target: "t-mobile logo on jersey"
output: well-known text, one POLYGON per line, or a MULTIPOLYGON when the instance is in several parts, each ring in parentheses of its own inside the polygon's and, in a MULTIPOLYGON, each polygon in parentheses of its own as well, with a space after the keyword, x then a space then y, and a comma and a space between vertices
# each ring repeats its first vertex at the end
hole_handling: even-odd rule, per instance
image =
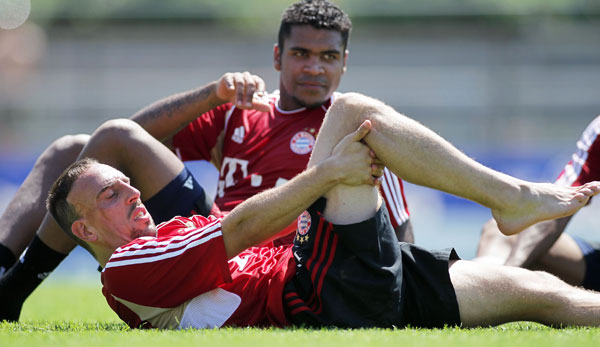
POLYGON ((245 133, 245 130, 243 126, 241 126, 234 129, 234 132, 231 139, 235 142, 241 144, 243 141, 245 133))
POLYGON ((220 176, 221 178, 218 183, 218 196, 223 198, 224 194, 224 189, 230 187, 234 186, 236 182, 234 175, 238 169, 238 166, 241 170, 241 174, 243 178, 248 176, 248 161, 229 157, 225 157, 222 164, 221 169, 220 176))

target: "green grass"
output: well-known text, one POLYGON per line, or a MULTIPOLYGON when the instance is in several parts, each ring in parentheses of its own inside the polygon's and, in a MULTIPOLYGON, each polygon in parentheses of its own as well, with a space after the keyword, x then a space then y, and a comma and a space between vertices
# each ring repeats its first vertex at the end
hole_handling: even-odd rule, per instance
POLYGON ((317 330, 295 329, 228 329, 197 331, 143 331, 131 330, 122 323, 106 304, 101 294, 99 285, 72 283, 61 284, 56 281, 45 283, 26 302, 19 323, 0 323, 0 346, 145 346, 243 346, 264 345, 292 347, 329 346, 398 346, 407 347, 412 346, 427 347, 431 346, 458 347, 474 346, 481 347, 506 346, 514 347, 547 346, 566 347, 600 346, 600 329, 578 328, 552 329, 533 323, 513 323, 494 328, 478 329, 463 329, 451 328, 431 330, 413 329, 382 329, 348 330, 329 329, 317 330))

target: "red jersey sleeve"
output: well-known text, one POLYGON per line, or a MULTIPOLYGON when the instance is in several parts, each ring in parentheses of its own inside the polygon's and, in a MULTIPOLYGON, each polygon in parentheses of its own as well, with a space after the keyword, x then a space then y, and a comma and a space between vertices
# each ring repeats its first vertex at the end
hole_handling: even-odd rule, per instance
POLYGON ((169 222, 159 225, 159 237, 145 237, 139 238, 116 250, 108 262, 103 272, 104 289, 106 293, 140 305, 156 307, 173 307, 232 280, 222 237, 220 219, 195 216, 191 218, 177 217, 169 222))
POLYGON ((558 184, 569 186, 579 186, 591 181, 600 180, 600 116, 593 120, 588 126, 577 143, 577 148, 571 159, 560 174, 556 182, 558 184))
POLYGON ((230 111, 232 106, 229 102, 215 108, 208 112, 203 114, 194 120, 173 136, 173 144, 176 153, 182 161, 195 160, 211 160, 211 150, 215 147, 218 138, 225 128, 227 115, 230 111))

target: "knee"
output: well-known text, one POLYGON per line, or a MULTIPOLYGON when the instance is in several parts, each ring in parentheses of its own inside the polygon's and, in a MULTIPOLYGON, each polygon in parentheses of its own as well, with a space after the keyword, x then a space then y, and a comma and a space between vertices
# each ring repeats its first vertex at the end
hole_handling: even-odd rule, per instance
POLYGON ((380 117, 385 117, 394 112, 390 112, 391 108, 380 101, 359 93, 351 92, 337 96, 330 108, 330 117, 333 116, 342 117, 343 122, 353 121, 359 124, 366 120, 376 121, 380 117))
POLYGON ((542 284, 546 289, 549 288, 556 288, 557 285, 568 285, 556 276, 545 271, 532 271, 536 279, 535 283, 536 282, 542 284))
POLYGON ((144 130, 135 122, 128 119, 114 119, 105 122, 93 133, 92 137, 94 141, 98 141, 108 145, 109 144, 120 144, 132 139, 135 135, 144 130))
POLYGON ((90 136, 86 134, 79 134, 75 135, 69 135, 63 136, 54 141, 43 153, 38 160, 40 162, 60 162, 64 161, 71 162, 75 160, 89 140, 90 136))
POLYGON ((567 297, 574 292, 575 288, 571 286, 557 277, 545 271, 532 271, 533 273, 530 280, 530 283, 528 287, 535 295, 538 300, 537 308, 541 311, 546 309, 550 314, 556 309, 557 305, 562 305, 567 297))
POLYGON ((378 110, 375 105, 376 101, 364 95, 358 93, 350 92, 337 96, 330 108, 331 115, 339 115, 347 121, 351 116, 361 121, 367 118, 368 115, 373 113, 378 110))
POLYGON ((512 305, 518 314, 512 319, 536 321, 545 324, 551 324, 556 317, 557 311, 569 304, 568 299, 574 288, 568 285, 556 277, 546 272, 540 271, 533 271, 522 269, 517 269, 521 272, 520 276, 513 277, 507 290, 512 300, 512 305))
POLYGON ((362 105, 368 105, 372 99, 362 94, 354 92, 349 92, 338 95, 335 99, 333 104, 339 104, 346 107, 358 107, 362 105))
POLYGON ((524 269, 525 276, 523 276, 519 279, 518 283, 514 283, 515 286, 519 286, 531 293, 535 293, 540 298, 546 298, 550 294, 555 293, 569 286, 557 277, 545 271, 536 271, 524 269))

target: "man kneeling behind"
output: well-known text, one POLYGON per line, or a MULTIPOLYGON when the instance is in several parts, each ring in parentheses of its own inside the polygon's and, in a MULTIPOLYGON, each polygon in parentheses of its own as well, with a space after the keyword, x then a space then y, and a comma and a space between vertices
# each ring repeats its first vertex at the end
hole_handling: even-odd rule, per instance
MULTIPOLYGON (((284 185, 264 192, 245 201, 224 218, 177 217, 156 227, 140 199, 140 193, 123 173, 112 167, 88 159, 75 163, 55 182, 48 199, 49 210, 62 228, 75 237, 91 252, 103 267, 103 292, 112 309, 132 327, 172 328, 306 324, 310 326, 377 327, 405 326, 440 327, 446 324, 469 326, 498 324, 515 320, 531 320, 552 325, 600 325, 600 295, 571 287, 549 274, 459 260, 452 249, 430 253, 411 244, 398 243, 375 185, 383 169, 381 162, 403 179, 465 197, 489 207, 503 232, 515 233, 538 221, 574 213, 600 190, 598 182, 575 188, 525 182, 486 168, 467 157, 433 132, 379 102, 357 94, 350 94, 339 98, 331 107, 319 135, 307 170, 284 185), (298 227, 293 247, 251 247, 271 238, 298 217, 298 227)), ((161 171, 161 166, 177 160, 134 123, 122 121, 105 124, 91 138, 104 136, 111 127, 117 126, 139 136, 152 153, 161 153, 160 161, 150 155, 143 159, 154 163, 155 169, 142 175, 145 181, 161 171)), ((150 189, 156 191, 161 184, 156 183, 150 189)))

